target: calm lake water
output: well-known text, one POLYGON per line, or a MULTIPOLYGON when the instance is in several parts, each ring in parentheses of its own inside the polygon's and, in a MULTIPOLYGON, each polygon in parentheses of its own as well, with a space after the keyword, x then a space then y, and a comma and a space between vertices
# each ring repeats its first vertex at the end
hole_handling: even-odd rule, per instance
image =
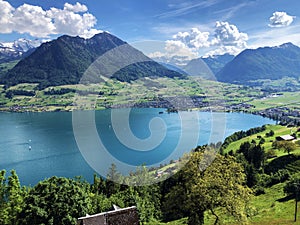
MULTIPOLYGON (((10 170, 15 169, 19 176, 22 185, 34 185, 39 181, 54 175, 59 176, 71 177, 82 175, 86 180, 91 181, 95 172, 84 159, 76 143, 73 131, 72 122, 72 113, 68 112, 49 112, 45 113, 0 113, 0 169, 10 170)), ((150 136, 149 124, 150 120, 157 117, 164 121, 166 129, 165 138, 155 149, 145 152, 141 152, 133 151, 120 143, 115 135, 112 127, 110 110, 95 111, 96 125, 99 135, 104 144, 109 150, 110 154, 117 159, 132 165, 140 165, 144 163, 148 165, 159 164, 171 154, 181 136, 180 115, 175 113, 171 114, 165 113, 160 113, 163 109, 135 109, 131 112, 129 121, 131 130, 137 138, 145 139, 150 136)), ((269 119, 254 115, 238 113, 226 113, 226 128, 222 140, 227 136, 239 130, 246 130, 266 124, 274 124, 275 122, 269 119)), ((202 145, 208 143, 212 133, 213 117, 211 113, 207 112, 196 112, 199 116, 199 136, 197 141, 197 145, 202 145)), ((185 137, 184 143, 190 143, 189 137, 192 137, 194 131, 186 129, 186 132, 190 132, 185 137)), ((193 114, 190 112, 185 112, 185 117, 193 114)), ((192 149, 189 147, 184 151, 188 152, 192 149)), ((118 109, 121 115, 124 109, 118 109)), ((175 154, 175 158, 181 156, 175 154)), ((154 132, 161 132, 163 131, 157 130, 154 132)))

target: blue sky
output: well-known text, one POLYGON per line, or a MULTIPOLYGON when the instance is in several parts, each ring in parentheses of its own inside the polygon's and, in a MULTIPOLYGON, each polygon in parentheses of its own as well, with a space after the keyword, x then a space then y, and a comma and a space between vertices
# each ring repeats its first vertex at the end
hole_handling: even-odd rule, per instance
MULTIPOLYGON (((109 1, 97 0, 69 0, 65 1, 59 0, 0 0, 0 41, 12 41, 19 38, 25 38, 32 39, 36 38, 47 39, 52 39, 63 34, 76 35, 88 37, 102 30, 107 31, 130 43, 151 41, 161 49, 148 49, 148 53, 153 52, 152 57, 172 57, 176 52, 186 57, 192 57, 208 54, 220 54, 228 52, 235 54, 246 48, 254 48, 262 46, 269 46, 278 45, 289 41, 300 46, 300 0, 208 0, 204 1, 162 0, 127 0, 121 1, 113 0, 109 1)), ((144 45, 149 47, 153 44, 144 45)))

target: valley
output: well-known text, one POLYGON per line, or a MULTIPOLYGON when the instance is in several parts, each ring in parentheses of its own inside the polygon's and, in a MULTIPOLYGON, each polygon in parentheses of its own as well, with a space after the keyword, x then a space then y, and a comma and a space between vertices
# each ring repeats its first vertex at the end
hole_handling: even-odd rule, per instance
MULTIPOLYGON (((110 209, 113 203, 125 207, 135 204, 139 211, 140 222, 147 225, 168 224, 172 225, 189 224, 240 224, 246 222, 250 224, 291 224, 294 202, 299 190, 293 188, 293 183, 299 185, 300 153, 300 83, 299 76, 300 48, 290 42, 273 47, 262 47, 254 49, 245 49, 236 55, 226 54, 191 59, 184 65, 157 62, 117 37, 107 32, 100 32, 92 37, 86 38, 64 35, 36 46, 24 40, 1 45, 0 66, 0 103, 2 134, 0 153, 3 167, 11 172, 7 184, 4 170, 0 171, 0 190, 3 195, 0 216, 13 208, 8 197, 15 194, 7 191, 16 183, 16 192, 21 196, 18 211, 9 221, 17 218, 26 221, 37 216, 30 198, 43 199, 35 195, 52 195, 52 188, 42 193, 35 189, 58 182, 60 187, 62 182, 67 191, 69 182, 86 197, 79 202, 86 204, 79 212, 67 217, 71 222, 65 224, 75 224, 76 219, 84 214, 102 212, 110 209), (149 139, 151 146, 162 136, 163 141, 150 151, 147 147, 149 139), (214 120, 212 112, 225 112, 226 117, 214 120), (26 183, 27 187, 22 189, 14 169, 18 169, 20 180, 26 183), (96 118, 94 127, 89 123, 91 114, 96 118), (220 139, 209 139, 222 132, 224 137, 220 139), (166 122, 162 126, 152 122, 157 120, 166 122), (201 117, 199 125, 195 119, 195 113, 201 117), (138 143, 139 147, 127 145, 123 143, 138 143), (93 131, 100 137, 95 142, 93 131), (132 109, 129 116, 126 109, 132 109)), ((52 213, 43 201, 36 203, 47 212, 41 220, 53 223, 52 213)), ((67 199, 58 207, 68 208, 67 199)), ((58 199, 50 197, 47 203, 58 199)), ((67 197, 73 190, 63 194, 67 197)))
MULTIPOLYGON (((15 85, 5 89, 3 85, 0 88, 0 111, 26 112, 57 111, 71 111, 75 109, 76 96, 83 95, 80 100, 84 99, 86 103, 80 105, 81 109, 88 110, 97 110, 113 108, 121 108, 133 106, 143 108, 147 107, 162 108, 170 108, 174 107, 180 110, 225 111, 239 111, 261 115, 287 123, 299 124, 299 118, 300 100, 299 84, 295 81, 290 87, 292 91, 287 90, 281 91, 281 89, 275 87, 266 90, 264 86, 260 87, 253 87, 218 82, 207 80, 196 76, 193 76, 182 79, 160 78, 145 78, 136 80, 129 83, 112 79, 96 84, 83 85, 85 84, 71 85, 51 86, 41 90, 37 88, 38 84, 31 84, 27 83, 15 85), (177 102, 174 105, 170 104, 170 100, 177 102), (182 101, 184 99, 190 102, 182 101)), ((279 88, 285 80, 277 81, 279 88)))

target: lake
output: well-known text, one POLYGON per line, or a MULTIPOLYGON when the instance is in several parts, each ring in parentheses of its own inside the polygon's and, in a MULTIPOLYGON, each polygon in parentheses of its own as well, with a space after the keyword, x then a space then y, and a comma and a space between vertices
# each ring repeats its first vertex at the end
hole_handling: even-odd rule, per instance
MULTIPOLYGON (((97 135, 112 157, 129 165, 136 166, 144 163, 148 165, 158 165, 169 162, 171 158, 178 159, 183 152, 187 152, 198 145, 225 139, 225 137, 239 130, 246 130, 266 124, 275 124, 275 121, 255 115, 239 113, 213 114, 209 112, 198 112, 166 113, 164 109, 132 109, 128 119, 128 123, 133 134, 137 139, 144 140, 154 135, 155 140, 161 140, 156 144, 150 139, 148 147, 141 141, 141 147, 134 149, 128 146, 134 139, 127 138, 128 142, 126 146, 126 135, 121 142, 122 134, 119 136, 115 135, 116 131, 127 135, 128 131, 124 127, 112 122, 111 117, 111 110, 94 111, 97 135), (217 140, 213 140, 215 131, 223 133, 217 140), (148 125, 153 118, 159 119, 157 125, 148 125), (196 113, 198 117, 197 124, 194 117, 196 113), (177 141, 183 139, 180 147, 177 141), (175 147, 182 148, 174 152, 175 147), (198 132, 195 132, 195 127, 199 127, 198 132), (221 124, 225 124, 221 127, 216 127, 221 124), (220 118, 225 120, 221 123, 220 118), (184 133, 182 131, 184 125, 184 133)), ((83 151, 80 142, 87 140, 87 146, 93 150, 95 144, 89 141, 90 135, 88 131, 85 136, 85 129, 77 128, 82 137, 75 139, 72 123, 72 112, 46 112, 44 113, 0 113, 0 169, 10 170, 15 169, 20 179, 22 185, 34 185, 39 181, 52 176, 74 177, 79 175, 83 176, 86 180, 91 181, 95 172, 83 157, 87 157, 83 151), (75 141, 79 143, 80 149, 75 141)), ((114 115, 115 120, 123 124, 123 115, 126 114, 126 109, 116 109, 114 115)))

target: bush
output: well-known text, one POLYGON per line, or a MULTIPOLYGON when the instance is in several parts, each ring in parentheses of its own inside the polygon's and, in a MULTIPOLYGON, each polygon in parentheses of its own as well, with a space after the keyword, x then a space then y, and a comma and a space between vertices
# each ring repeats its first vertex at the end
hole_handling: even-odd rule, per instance
POLYGON ((254 192, 255 196, 259 196, 260 195, 265 194, 265 190, 264 187, 260 186, 256 186, 258 187, 255 187, 254 192))
POLYGON ((298 174, 293 175, 289 180, 284 187, 284 191, 287 195, 294 196, 295 196, 296 192, 298 192, 298 199, 297 199, 299 202, 300 198, 299 194, 300 188, 300 173, 296 173, 298 174))
POLYGON ((266 154, 266 158, 269 159, 274 158, 278 155, 276 155, 276 151, 273 149, 271 149, 267 151, 266 154))
POLYGON ((290 178, 290 174, 288 170, 286 169, 280 169, 282 170, 277 170, 279 171, 274 174, 271 174, 270 179, 271 177, 270 184, 269 182, 268 186, 272 186, 279 183, 283 183, 284 182, 290 178))
POLYGON ((273 134, 275 134, 273 130, 270 130, 270 132, 266 133, 266 137, 271 137, 275 135, 273 134))
POLYGON ((259 142, 260 146, 261 145, 265 143, 265 139, 263 138, 261 138, 259 142))

